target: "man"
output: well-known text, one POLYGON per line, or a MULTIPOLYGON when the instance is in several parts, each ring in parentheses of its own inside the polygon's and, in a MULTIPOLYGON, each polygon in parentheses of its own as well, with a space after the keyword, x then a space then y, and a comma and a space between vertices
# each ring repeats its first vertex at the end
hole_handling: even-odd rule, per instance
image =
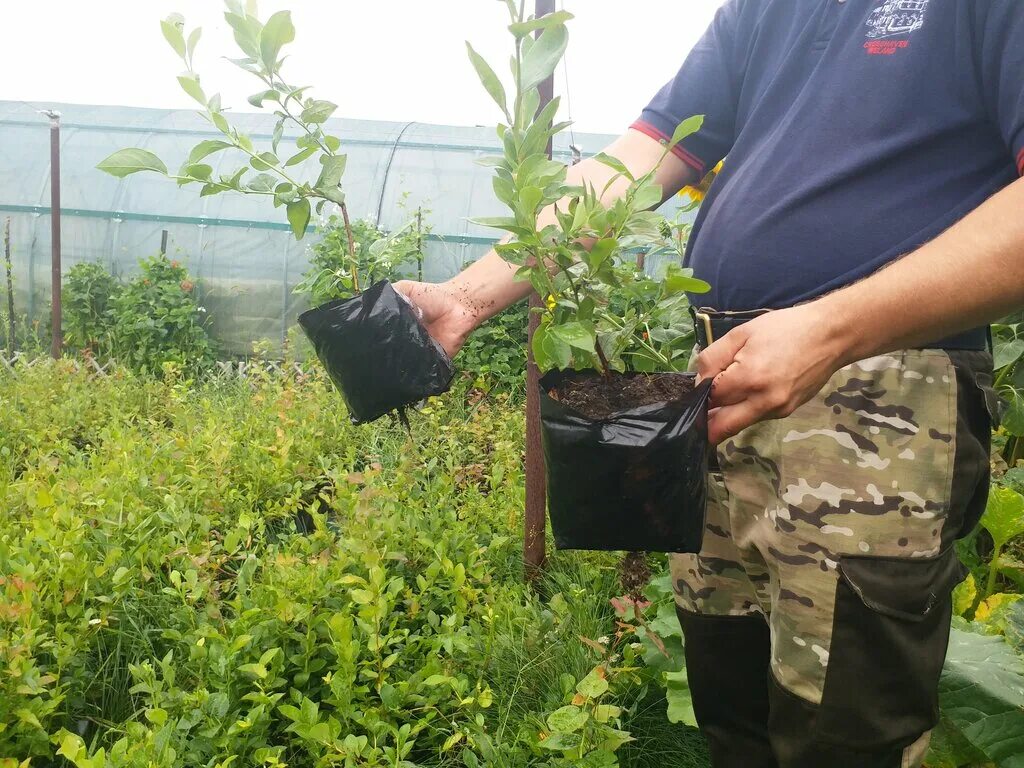
MULTIPOLYGON (((994 408, 986 324, 1024 305, 1024 86, 1024 3, 1014 0, 728 0, 674 79, 659 92, 630 130, 606 149, 639 175, 653 167, 676 124, 692 114, 706 114, 704 129, 678 146, 657 173, 667 197, 729 155, 695 222, 687 262, 713 289, 702 301, 717 309, 698 321, 698 374, 714 379, 710 433, 719 450, 702 554, 672 557, 672 567, 697 716, 717 767, 876 768, 919 766, 937 717, 937 685, 949 632, 951 588, 963 577, 952 543, 976 524, 987 494, 989 435, 994 408)), ((512 280, 513 269, 492 253, 443 286, 401 285, 422 308, 431 333, 453 354, 477 324, 527 293, 530 287, 512 280)), ((601 189, 613 172, 586 160, 569 172, 601 189)))

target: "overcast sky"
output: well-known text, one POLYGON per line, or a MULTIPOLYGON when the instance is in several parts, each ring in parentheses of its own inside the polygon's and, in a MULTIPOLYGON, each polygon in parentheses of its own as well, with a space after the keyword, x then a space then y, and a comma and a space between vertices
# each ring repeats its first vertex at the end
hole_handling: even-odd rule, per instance
MULTIPOLYGON (((509 50, 503 3, 486 0, 262 0, 261 16, 290 8, 298 33, 284 72, 292 82, 316 86, 312 94, 338 103, 340 117, 468 125, 495 124, 497 111, 475 79, 464 50, 467 38, 502 73, 509 50)), ((0 72, 4 72, 0 99, 192 109, 193 103, 180 91, 175 79, 181 64, 160 35, 159 20, 175 10, 185 15, 187 27, 204 27, 196 65, 207 93, 221 91, 225 105, 251 112, 244 98, 258 89, 258 83, 220 57, 238 55, 219 0, 39 0, 30 2, 1 0, 3 35, 0 45, 0 72)), ((567 68, 557 73, 556 91, 564 96, 568 88, 576 131, 616 133, 627 127, 651 95, 671 76, 710 21, 720 0, 557 0, 577 16, 571 23, 567 68)))

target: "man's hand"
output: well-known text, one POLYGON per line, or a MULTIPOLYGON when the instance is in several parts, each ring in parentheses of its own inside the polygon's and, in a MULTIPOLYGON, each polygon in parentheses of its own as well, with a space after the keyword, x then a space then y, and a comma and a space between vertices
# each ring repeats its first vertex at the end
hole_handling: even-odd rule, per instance
POLYGON ((395 284, 395 289, 407 297, 421 313, 420 318, 430 335, 443 347, 450 358, 454 358, 477 323, 476 315, 459 298, 457 288, 448 283, 433 284, 404 280, 395 284))
POLYGON ((833 373, 845 363, 846 348, 841 331, 822 309, 819 301, 791 308, 769 312, 739 326, 708 346, 697 357, 697 371, 701 379, 714 379, 709 422, 709 439, 714 444, 719 443, 761 420, 787 416, 818 393, 833 373))

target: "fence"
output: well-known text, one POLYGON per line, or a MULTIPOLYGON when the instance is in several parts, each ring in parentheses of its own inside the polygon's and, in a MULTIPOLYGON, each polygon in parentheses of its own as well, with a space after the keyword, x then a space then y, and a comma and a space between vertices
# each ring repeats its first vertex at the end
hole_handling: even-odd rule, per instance
MULTIPOLYGON (((106 378, 110 376, 118 369, 116 361, 112 359, 102 362, 88 355, 77 357, 63 357, 55 362, 50 356, 36 355, 27 355, 21 352, 15 352, 11 354, 0 354, 0 374, 17 375, 25 369, 58 365, 68 366, 77 372, 87 371, 90 375, 106 378)), ((310 376, 316 370, 315 363, 301 363, 297 361, 254 360, 237 361, 218 361, 205 372, 207 376, 224 379, 245 379, 255 374, 262 376, 310 376)))

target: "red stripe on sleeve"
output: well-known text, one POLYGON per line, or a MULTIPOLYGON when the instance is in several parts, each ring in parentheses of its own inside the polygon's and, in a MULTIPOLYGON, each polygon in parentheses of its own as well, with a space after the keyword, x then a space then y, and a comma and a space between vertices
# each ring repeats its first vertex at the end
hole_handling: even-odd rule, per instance
POLYGON ((1024 178, 1024 147, 1020 152, 1017 157, 1017 166, 1019 174, 1024 178))
MULTIPOLYGON (((699 158, 688 152, 678 144, 670 150, 678 157, 693 168, 701 178, 705 173, 705 165, 699 158)), ((629 127, 661 142, 668 143, 672 139, 655 127, 648 123, 638 120, 629 127)))

